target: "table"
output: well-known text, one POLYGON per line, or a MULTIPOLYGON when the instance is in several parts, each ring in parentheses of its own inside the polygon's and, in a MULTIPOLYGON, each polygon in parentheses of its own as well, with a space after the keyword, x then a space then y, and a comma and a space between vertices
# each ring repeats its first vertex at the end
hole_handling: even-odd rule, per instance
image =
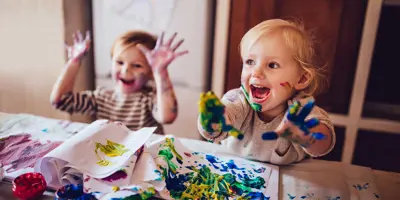
MULTIPOLYGON (((380 199, 393 200, 400 199, 400 174, 391 172, 380 171, 353 165, 348 165, 338 162, 309 159, 293 165, 285 166, 280 166, 280 192, 284 186, 281 181, 282 177, 288 174, 294 174, 304 172, 312 172, 314 173, 323 172, 327 174, 332 173, 338 173, 347 176, 355 175, 355 173, 359 173, 359 176, 369 176, 375 181, 380 195, 380 199)), ((65 123, 61 122, 63 121, 25 114, 16 114, 0 113, 0 138, 9 135, 13 132, 24 131, 30 131, 34 129, 42 130, 43 127, 51 128, 56 130, 65 123), (9 126, 6 129, 5 126, 9 126)), ((219 145, 198 140, 182 138, 179 138, 184 145, 193 150, 209 153, 222 153, 231 154, 234 152, 231 152, 219 145)), ((11 183, 2 182, 0 185, 0 200, 4 200, 15 199, 11 193, 11 183)), ((85 126, 85 124, 77 123, 72 123, 67 128, 63 129, 66 133, 75 132, 85 126)), ((52 192, 48 192, 40 199, 54 199, 52 192)), ((153 141, 161 138, 163 136, 157 135, 152 135, 150 139, 153 141)), ((280 194, 280 196, 285 196, 285 194, 280 194)))

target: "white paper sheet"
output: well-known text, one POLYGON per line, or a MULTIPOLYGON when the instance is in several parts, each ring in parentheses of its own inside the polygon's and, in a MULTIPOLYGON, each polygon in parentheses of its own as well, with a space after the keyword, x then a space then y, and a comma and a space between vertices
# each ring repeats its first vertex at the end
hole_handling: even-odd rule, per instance
POLYGON ((43 173, 50 186, 60 187, 65 172, 71 168, 77 169, 80 172, 94 178, 104 178, 109 176, 119 170, 126 169, 130 178, 137 157, 133 156, 136 151, 146 142, 156 128, 143 128, 137 131, 131 131, 120 123, 112 123, 106 120, 97 120, 78 133, 49 153, 36 163, 35 167, 35 171, 43 173))

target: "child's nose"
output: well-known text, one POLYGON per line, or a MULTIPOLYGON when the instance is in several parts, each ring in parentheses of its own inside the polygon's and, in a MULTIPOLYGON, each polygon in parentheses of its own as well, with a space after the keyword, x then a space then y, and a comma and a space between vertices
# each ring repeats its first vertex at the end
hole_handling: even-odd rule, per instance
POLYGON ((125 74, 129 72, 129 66, 125 64, 126 65, 123 65, 121 69, 121 73, 124 73, 125 74))
POLYGON ((252 77, 256 78, 261 79, 265 78, 263 71, 262 66, 258 65, 259 66, 255 66, 252 71, 252 77))

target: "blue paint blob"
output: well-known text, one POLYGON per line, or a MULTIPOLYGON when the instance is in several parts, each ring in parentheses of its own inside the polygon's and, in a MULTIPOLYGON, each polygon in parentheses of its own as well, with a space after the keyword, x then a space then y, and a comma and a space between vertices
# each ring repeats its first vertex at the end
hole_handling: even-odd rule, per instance
POLYGON ((266 132, 262 134, 262 139, 265 140, 274 140, 278 138, 278 135, 274 132, 266 132))
POLYGON ((257 173, 261 173, 265 172, 266 168, 264 167, 262 167, 258 169, 253 168, 253 171, 257 173))
POLYGON ((249 194, 245 196, 246 199, 255 200, 269 200, 270 198, 271 197, 264 196, 264 194, 260 192, 250 192, 249 194))
POLYGON ((316 133, 312 133, 312 137, 316 139, 317 140, 321 140, 325 138, 325 135, 321 133, 317 132, 316 133))
POLYGON ((295 199, 296 196, 291 196, 288 192, 287 194, 290 200, 291 199, 295 199))
POLYGON ((245 168, 240 168, 235 164, 233 160, 229 160, 226 164, 227 164, 228 168, 232 169, 241 170, 245 170, 245 168))

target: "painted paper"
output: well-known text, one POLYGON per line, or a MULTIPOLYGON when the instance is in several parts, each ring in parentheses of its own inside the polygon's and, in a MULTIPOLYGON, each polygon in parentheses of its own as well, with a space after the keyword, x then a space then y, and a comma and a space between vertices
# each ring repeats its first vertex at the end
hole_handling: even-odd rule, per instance
POLYGON ((91 177, 101 179, 120 171, 125 171, 128 180, 131 175, 138 156, 134 154, 139 150, 152 134, 155 128, 143 128, 137 131, 132 131, 120 123, 113 123, 106 120, 97 120, 53 150, 36 163, 35 167, 35 171, 42 172, 45 177, 47 182, 57 188, 61 186, 61 183, 67 183, 74 179, 82 179, 83 174, 91 177), (79 172, 70 173, 71 169, 75 169, 79 172))
POLYGON ((163 179, 166 183, 166 188, 159 193, 163 198, 172 199, 277 199, 278 195, 278 169, 265 164, 256 163, 243 159, 231 156, 207 154, 199 152, 195 152, 191 151, 182 145, 179 140, 171 136, 168 136, 160 141, 154 143, 148 147, 148 151, 153 155, 158 166, 158 170, 161 174, 163 179))

